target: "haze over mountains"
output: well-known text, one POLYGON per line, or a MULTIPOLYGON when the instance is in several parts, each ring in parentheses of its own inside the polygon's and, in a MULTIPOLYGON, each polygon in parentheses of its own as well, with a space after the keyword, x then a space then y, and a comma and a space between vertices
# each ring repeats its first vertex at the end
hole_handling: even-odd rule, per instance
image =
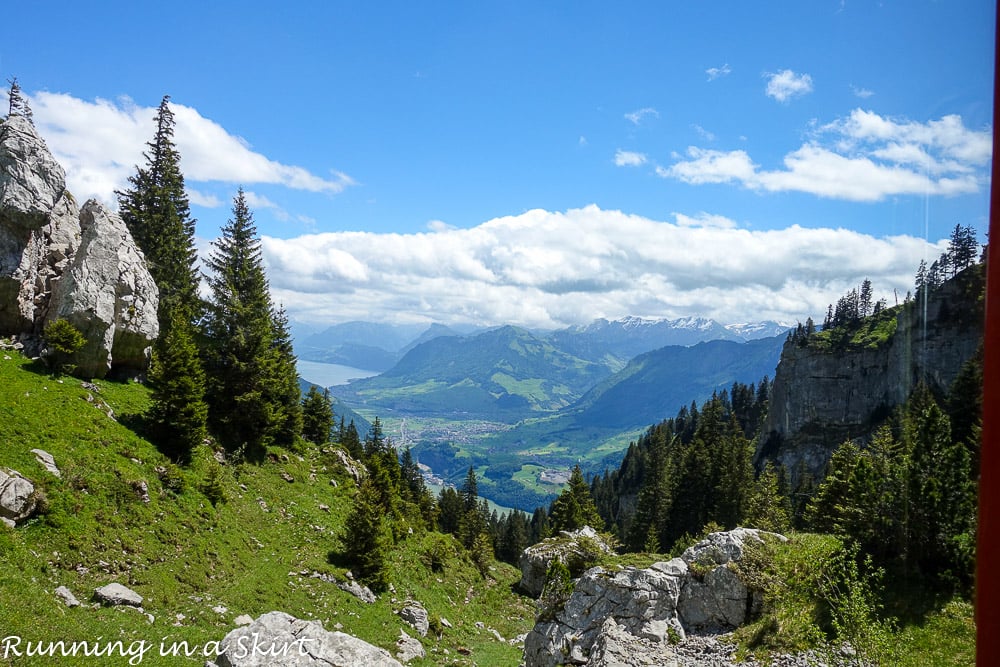
MULTIPOLYGON (((728 340, 741 342, 774 336, 787 331, 791 326, 771 321, 724 325, 706 318, 653 319, 628 317, 617 320, 596 319, 589 324, 546 332, 534 332, 539 338, 547 339, 567 352, 591 361, 599 361, 606 355, 613 357, 612 365, 623 367, 628 360, 640 354, 669 345, 688 346, 711 340, 728 340)), ((420 344, 441 336, 470 336, 487 330, 466 327, 458 328, 437 324, 389 324, 355 321, 333 325, 319 332, 298 328, 295 348, 299 359, 338 364, 379 372, 389 370, 410 350, 420 344)))

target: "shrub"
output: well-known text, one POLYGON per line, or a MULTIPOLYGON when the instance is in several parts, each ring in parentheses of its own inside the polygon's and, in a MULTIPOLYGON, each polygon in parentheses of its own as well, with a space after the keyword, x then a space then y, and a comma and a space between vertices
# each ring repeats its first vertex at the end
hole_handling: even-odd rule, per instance
POLYGON ((48 352, 49 365, 57 372, 71 372, 73 368, 71 362, 76 352, 86 344, 86 340, 81 332, 66 319, 61 318, 48 322, 44 329, 44 339, 48 352))

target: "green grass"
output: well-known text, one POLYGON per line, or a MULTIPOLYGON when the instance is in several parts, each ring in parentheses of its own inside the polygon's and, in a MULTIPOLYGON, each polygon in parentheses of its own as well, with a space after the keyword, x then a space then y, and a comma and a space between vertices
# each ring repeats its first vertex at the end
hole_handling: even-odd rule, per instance
MULTIPOLYGON (((321 622, 328 630, 336 627, 393 652, 401 629, 416 635, 395 613, 409 594, 422 602, 432 616, 445 617, 454 625, 438 638, 422 639, 429 656, 410 665, 465 664, 518 664, 521 649, 496 641, 488 627, 509 638, 528 631, 533 623, 533 605, 510 592, 520 573, 498 563, 485 579, 449 538, 438 538, 452 544, 440 573, 432 571, 427 553, 430 535, 415 534, 402 541, 391 554, 391 577, 397 590, 366 606, 326 581, 308 576, 313 572, 343 577, 346 570, 329 563, 328 554, 340 548, 339 537, 355 486, 328 456, 315 449, 299 454, 276 449, 263 465, 226 465, 221 468, 225 501, 214 507, 202 490, 209 471, 218 466, 206 447, 198 452, 190 466, 177 468, 132 429, 150 401, 146 387, 98 381, 99 392, 88 391, 74 378, 57 379, 12 352, 0 361, 0 466, 17 470, 44 488, 49 511, 12 530, 0 527, 0 631, 26 641, 120 639, 124 641, 187 641, 191 647, 221 640, 241 613, 256 617, 273 609, 321 622), (153 620, 136 611, 98 607, 90 599, 95 588, 115 580, 145 596, 144 609, 153 620), (37 446, 51 453, 62 472, 61 480, 46 472, 29 451, 37 446), (52 593, 64 584, 85 604, 68 610, 52 593), (113 408, 118 422, 86 399, 89 394, 113 408), (140 480, 147 484, 151 501, 143 504, 134 488, 140 480)), ((128 664, 127 658, 97 662, 93 658, 59 659, 2 657, 0 665, 85 664, 128 664)), ((163 657, 147 654, 141 664, 202 665, 206 658, 163 657)))

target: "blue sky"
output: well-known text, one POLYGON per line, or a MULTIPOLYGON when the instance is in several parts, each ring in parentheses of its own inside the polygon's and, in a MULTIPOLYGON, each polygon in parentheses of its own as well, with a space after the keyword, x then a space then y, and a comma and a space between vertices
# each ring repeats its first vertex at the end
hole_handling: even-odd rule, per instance
POLYGON ((994 3, 982 0, 882 2, 819 0, 810 2, 288 3, 172 2, 156 9, 145 3, 16 3, 4 10, 5 33, 0 46, 0 75, 18 77, 31 102, 39 130, 66 168, 73 193, 112 201, 152 133, 151 110, 169 93, 177 115, 176 137, 203 245, 217 234, 238 184, 250 192, 276 298, 299 320, 320 324, 354 319, 557 326, 628 315, 651 317, 711 316, 724 322, 822 317, 826 304, 867 276, 890 301, 909 287, 919 258, 936 256, 954 224, 986 228, 991 128, 994 3))

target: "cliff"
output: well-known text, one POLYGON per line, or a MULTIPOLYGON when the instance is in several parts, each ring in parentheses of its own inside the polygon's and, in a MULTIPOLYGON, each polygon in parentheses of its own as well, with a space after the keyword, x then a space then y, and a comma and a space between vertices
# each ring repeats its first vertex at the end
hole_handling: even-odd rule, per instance
POLYGON ((921 298, 867 319, 860 330, 823 331, 804 340, 791 338, 784 345, 774 381, 768 414, 754 460, 760 465, 767 459, 783 464, 795 479, 802 469, 818 477, 835 448, 847 439, 864 439, 904 401, 921 381, 939 396, 946 393, 965 362, 974 355, 982 337, 984 264, 970 267, 929 294, 926 299, 921 298))
POLYGON ((65 187, 65 175, 28 118, 13 114, 0 124, 0 335, 18 336, 30 354, 41 352, 41 335, 46 324, 57 319, 66 319, 82 332, 88 343, 73 358, 77 375, 100 378, 111 372, 124 376, 145 372, 149 349, 158 334, 157 317, 158 293, 143 256, 118 215, 93 199, 80 208, 65 187))

